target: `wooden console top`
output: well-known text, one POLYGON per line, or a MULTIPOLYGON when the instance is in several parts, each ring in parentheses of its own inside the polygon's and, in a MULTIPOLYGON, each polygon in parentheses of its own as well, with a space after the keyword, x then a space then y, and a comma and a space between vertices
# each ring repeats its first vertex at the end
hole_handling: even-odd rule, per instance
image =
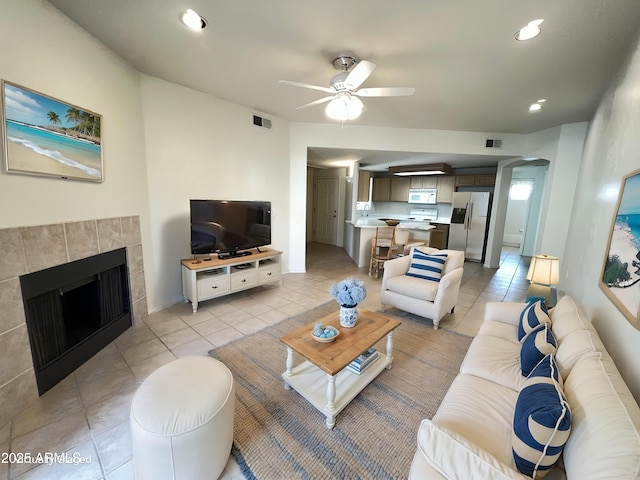
POLYGON ((222 260, 218 259, 216 255, 212 255, 211 259, 193 259, 193 258, 181 260, 181 264, 189 270, 194 270, 207 269, 220 266, 235 264, 247 263, 283 254, 281 253, 283 252, 268 248, 261 248, 261 252, 257 252, 254 248, 251 255, 227 258, 222 260))

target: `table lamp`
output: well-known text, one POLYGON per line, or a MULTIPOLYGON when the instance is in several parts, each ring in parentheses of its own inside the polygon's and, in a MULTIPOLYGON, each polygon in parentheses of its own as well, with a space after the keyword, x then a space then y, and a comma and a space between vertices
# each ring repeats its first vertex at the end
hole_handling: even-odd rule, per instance
POLYGON ((557 302, 557 292, 555 286, 559 281, 559 258, 547 255, 540 254, 532 257, 526 279, 530 281, 530 285, 527 291, 527 301, 535 299, 544 299, 547 307, 551 308, 555 306, 557 302))

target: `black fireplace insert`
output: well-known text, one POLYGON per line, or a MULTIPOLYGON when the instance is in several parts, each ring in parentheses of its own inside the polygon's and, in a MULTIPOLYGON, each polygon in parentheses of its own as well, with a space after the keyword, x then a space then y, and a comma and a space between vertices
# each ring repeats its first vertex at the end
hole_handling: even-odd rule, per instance
POLYGON ((127 267, 126 249, 123 248, 21 276, 20 280, 31 349, 39 394, 43 394, 63 379, 125 331, 133 323, 127 267))

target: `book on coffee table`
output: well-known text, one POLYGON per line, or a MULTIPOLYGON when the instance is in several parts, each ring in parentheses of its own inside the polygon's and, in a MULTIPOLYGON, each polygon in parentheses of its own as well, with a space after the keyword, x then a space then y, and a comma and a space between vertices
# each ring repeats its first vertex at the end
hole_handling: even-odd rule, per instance
POLYGON ((353 362, 347 366, 347 369, 354 373, 359 374, 361 373, 378 358, 378 353, 376 352, 369 356, 364 362, 360 363, 353 362))

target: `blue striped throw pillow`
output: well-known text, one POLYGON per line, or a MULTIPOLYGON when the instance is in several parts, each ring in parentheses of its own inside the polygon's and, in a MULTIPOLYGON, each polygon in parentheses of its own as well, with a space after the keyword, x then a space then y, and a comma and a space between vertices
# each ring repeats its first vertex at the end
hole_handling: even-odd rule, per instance
POLYGON ((536 327, 541 324, 547 323, 547 324, 551 325, 551 321, 544 300, 534 300, 527 304, 521 313, 518 328, 518 338, 521 343, 525 336, 536 327))
POLYGON ((447 258, 447 254, 428 254, 416 248, 414 248, 411 255, 410 267, 406 275, 436 282, 440 282, 442 274, 447 258))
POLYGON ((571 427, 571 415, 569 407, 561 389, 558 368, 552 355, 546 355, 533 370, 525 382, 517 398, 513 422, 512 447, 515 464, 519 471, 535 479, 543 477, 559 458, 570 433, 571 427))
POLYGON ((541 324, 532 330, 524 339, 520 353, 520 359, 522 375, 526 377, 546 355, 555 354, 557 347, 557 342, 548 324, 541 324))

